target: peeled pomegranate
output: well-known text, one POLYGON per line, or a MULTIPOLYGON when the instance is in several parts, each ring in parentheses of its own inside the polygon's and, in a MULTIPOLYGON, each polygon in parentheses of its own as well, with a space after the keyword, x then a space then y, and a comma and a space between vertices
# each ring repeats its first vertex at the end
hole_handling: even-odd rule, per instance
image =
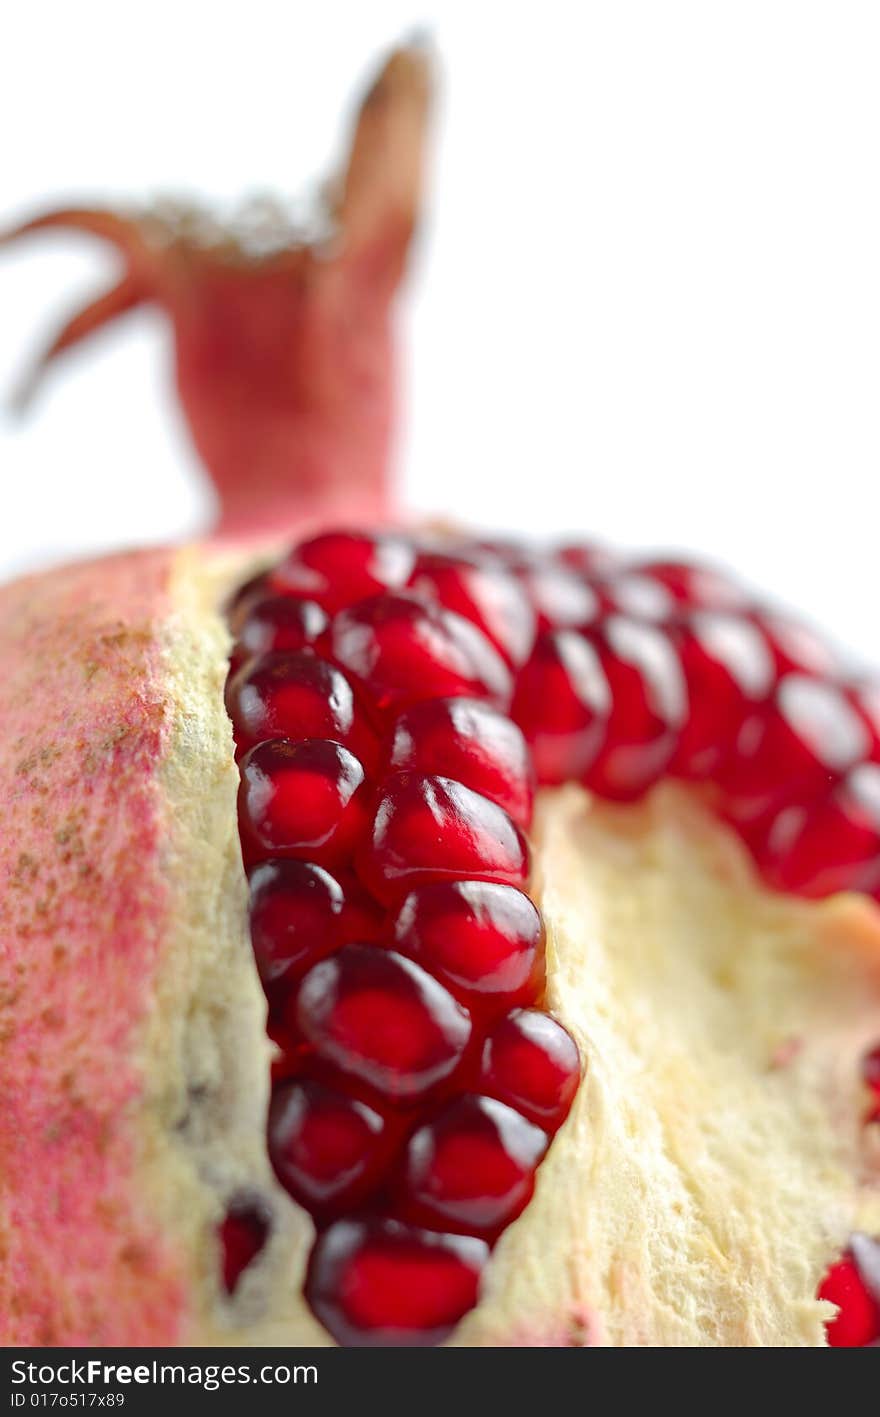
POLYGON ((129 553, 29 577, 0 589, 0 776, 8 826, 1 839, 0 1006, 6 1230, 0 1248, 0 1341, 9 1344, 259 1343, 320 1344, 863 1346, 880 1341, 880 911, 877 692, 845 671, 724 575, 675 561, 628 562, 594 546, 528 547, 411 526, 393 514, 384 481, 390 393, 390 307, 415 219, 427 92, 425 56, 404 50, 392 57, 363 106, 328 248, 285 247, 255 256, 231 241, 198 242, 186 223, 173 232, 91 211, 52 214, 28 226, 77 225, 117 243, 129 263, 120 287, 60 335, 49 357, 138 300, 158 300, 174 321, 183 408, 224 503, 219 536, 193 546, 129 553))

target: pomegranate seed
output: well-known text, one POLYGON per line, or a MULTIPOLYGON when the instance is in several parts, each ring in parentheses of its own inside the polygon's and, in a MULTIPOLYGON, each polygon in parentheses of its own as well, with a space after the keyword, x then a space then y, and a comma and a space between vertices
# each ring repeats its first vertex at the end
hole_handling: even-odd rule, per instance
POLYGON ((462 695, 489 700, 504 708, 509 701, 511 689, 510 673, 502 658, 478 628, 467 620, 437 605, 428 604, 409 593, 373 597, 336 616, 331 627, 330 640, 333 658, 364 685, 378 711, 395 713, 421 700, 462 695))
POLYGON ((307 652, 275 652, 248 662, 228 683, 226 700, 238 747, 244 749, 271 738, 323 738, 342 743, 364 762, 376 763, 377 743, 345 675, 331 663, 307 652))
POLYGON ((388 1154, 383 1116, 364 1103, 311 1080, 284 1083, 273 1092, 268 1125, 269 1155, 278 1178, 290 1194, 310 1211, 325 1214, 329 1209, 360 1202, 379 1179, 388 1154))
POLYGON ((524 837, 507 813, 493 802, 453 779, 401 772, 386 780, 380 795, 371 831, 356 855, 357 871, 373 896, 387 904, 393 904, 402 892, 425 881, 470 878, 523 886, 529 875, 529 851, 524 837))
POLYGON ((396 948, 418 961, 475 1012, 483 1014, 500 1012, 519 1004, 534 1003, 543 987, 545 934, 540 913, 528 897, 513 887, 478 881, 444 881, 424 885, 406 895, 393 925, 396 948))
POLYGON ((863 679, 850 685, 848 691, 849 699, 867 728, 870 739, 869 755, 872 761, 880 761, 880 682, 870 679, 863 679))
POLYGON ((769 883, 775 888, 816 898, 842 891, 874 892, 880 885, 880 765, 868 762, 851 769, 824 800, 793 804, 782 809, 770 826, 765 842, 758 848, 758 861, 769 883))
POLYGON ((660 582, 631 570, 624 572, 619 571, 593 581, 593 586, 599 599, 602 613, 621 613, 634 619, 661 622, 671 619, 676 613, 677 608, 675 599, 660 582))
POLYGON ((583 625, 594 620, 599 612, 599 601, 595 593, 583 578, 563 565, 544 560, 524 562, 516 571, 537 616, 537 625, 540 630, 559 629, 583 625))
POLYGON ((413 1134, 406 1149, 396 1208, 406 1220, 493 1238, 526 1208, 534 1189, 534 1174, 549 1145, 548 1135, 507 1105, 488 1097, 465 1095, 444 1106, 436 1116, 413 1134))
POLYGON ((726 611, 743 610, 748 603, 744 590, 731 578, 714 568, 692 563, 657 560, 638 561, 630 568, 641 577, 648 578, 661 585, 681 608, 726 611))
POLYGON ((442 1342, 466 1313, 478 1302, 481 1274, 488 1257, 488 1245, 474 1237, 441 1235, 387 1220, 339 1220, 319 1237, 310 1260, 305 1292, 313 1312, 338 1343, 348 1346, 432 1346, 442 1342))
POLYGON ((595 647, 573 630, 539 632, 533 654, 518 676, 511 713, 523 731, 531 749, 538 781, 543 784, 556 784, 582 776, 592 764, 604 741, 611 704, 611 692, 595 647))
POLYGON ((408 541, 397 535, 339 531, 322 534, 295 547, 271 576, 272 585, 284 592, 292 592, 313 598, 332 614, 348 605, 388 589, 403 587, 411 572, 416 553, 408 541))
POLYGON ((359 760, 339 743, 313 738, 296 743, 281 738, 256 745, 245 756, 240 764, 239 825, 247 862, 273 856, 309 859, 326 866, 345 858, 368 821, 360 789, 365 773, 359 760))
POLYGON ((268 1219, 262 1209, 249 1200, 233 1201, 219 1228, 223 1278, 226 1291, 231 1294, 235 1291, 242 1273, 264 1247, 269 1231, 268 1219))
POLYGON ((355 881, 344 884, 315 863, 292 860, 271 860, 258 865, 250 875, 250 923, 252 944, 260 977, 267 988, 296 979, 308 968, 347 940, 378 937, 381 916, 355 881))
POLYGON ((866 1054, 862 1062, 862 1075, 866 1086, 880 1096, 880 1044, 866 1054))
POLYGON ((463 558, 433 553, 422 553, 417 559, 408 585, 415 593, 437 600, 441 605, 475 624, 512 666, 519 665, 526 659, 534 639, 535 617, 527 594, 515 576, 502 565, 488 562, 474 563, 463 558))
POLYGON ((838 1306, 838 1314, 826 1323, 826 1334, 829 1347, 865 1347, 880 1340, 880 1296, 869 1287, 863 1268, 853 1250, 862 1240, 866 1254, 868 1245, 880 1253, 880 1246, 867 1237, 855 1236, 841 1260, 831 1267, 819 1287, 816 1296, 838 1306))
POLYGON ((313 644, 326 629, 329 622, 324 610, 315 602, 292 596, 262 594, 249 602, 239 625, 233 660, 238 665, 248 658, 276 651, 297 651, 313 644))
POLYGON ((531 1008, 512 1011, 496 1028, 484 1045, 479 1085, 481 1090, 501 1100, 547 1131, 556 1131, 568 1114, 580 1080, 581 1068, 579 1052, 573 1039, 566 1029, 548 1014, 531 1008))
POLYGON ((557 547, 554 553, 555 559, 587 580, 608 575, 620 567, 621 561, 619 554, 606 547, 592 543, 571 543, 557 547))
POLYGON ((519 727, 493 707, 478 700, 461 698, 424 701, 406 710, 395 722, 385 761, 388 771, 409 770, 452 778, 497 803, 522 827, 528 827, 531 820, 534 792, 533 771, 528 748, 519 727))
POLYGON ((714 612, 697 612, 689 616, 674 632, 687 687, 689 711, 671 767, 680 776, 701 780, 715 775, 726 753, 730 753, 747 715, 768 699, 775 682, 773 660, 765 638, 754 624, 740 617, 714 612))
POLYGON ((456 1071, 471 1035, 469 1014, 445 988, 415 962, 379 946, 349 944, 312 968, 302 981, 295 1004, 295 1021, 303 1037, 311 1043, 319 1059, 362 1081, 377 1092, 401 1103, 421 1097, 456 1071))
POLYGON ((719 772, 718 779, 726 795, 726 809, 736 822, 749 827, 764 820, 768 814, 788 801, 805 801, 819 796, 833 786, 837 778, 863 756, 868 746, 868 731, 840 687, 816 678, 792 674, 781 679, 771 704, 761 715, 747 720, 738 737, 735 750, 719 772))
POLYGON ((585 633, 595 647, 611 691, 612 706, 604 744, 583 778, 587 786, 602 796, 622 800, 634 799, 655 783, 669 765, 686 715, 687 697, 683 672, 668 635, 657 627, 614 614, 601 625, 585 633))
POLYGON ((773 654, 777 676, 793 673, 811 675, 821 678, 835 675, 843 669, 839 657, 814 629, 788 614, 763 608, 753 612, 751 617, 765 635, 773 654))
POLYGON ((225 607, 225 615, 230 628, 236 635, 251 606, 268 593, 269 572, 262 572, 250 578, 237 589, 229 598, 225 607))

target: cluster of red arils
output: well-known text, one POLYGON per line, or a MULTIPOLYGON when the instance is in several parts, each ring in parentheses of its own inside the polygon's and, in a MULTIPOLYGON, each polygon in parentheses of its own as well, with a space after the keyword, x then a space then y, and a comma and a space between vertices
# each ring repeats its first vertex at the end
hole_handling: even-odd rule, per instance
MULTIPOLYGON (((577 1049, 566 1029, 542 1009, 544 926, 529 891, 529 827, 535 786, 576 780, 604 799, 633 802, 666 775, 691 783, 739 830, 769 883, 804 895, 880 890, 880 691, 846 677, 832 652, 806 628, 754 603, 730 580, 704 568, 660 561, 625 563, 587 545, 537 552, 516 545, 337 531, 310 539, 239 591, 229 611, 235 644, 226 696, 240 761, 239 832, 250 878, 252 944, 270 1005, 270 1033, 279 1046, 269 1124, 269 1153, 282 1184, 313 1216, 318 1231, 305 1288, 312 1309, 343 1344, 440 1342, 476 1301, 489 1248, 531 1199, 537 1169, 570 1107, 582 1071, 577 1049)), ((253 1250, 237 1233, 254 1221, 232 1217, 240 1258, 226 1263, 230 1285, 253 1250)))

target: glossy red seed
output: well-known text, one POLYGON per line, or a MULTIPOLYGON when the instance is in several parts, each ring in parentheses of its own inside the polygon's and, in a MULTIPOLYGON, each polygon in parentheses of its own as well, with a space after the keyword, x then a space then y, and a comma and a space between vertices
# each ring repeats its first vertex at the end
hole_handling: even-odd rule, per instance
POLYGON ((622 559, 617 552, 596 543, 571 543, 558 546, 553 553, 555 559, 584 578, 588 579, 604 576, 612 573, 622 565, 622 559))
POLYGON ((528 897, 513 887, 478 881, 428 883, 407 894, 394 921, 395 948, 418 961, 476 1013, 483 1017, 537 1000, 543 986, 545 933, 540 913, 528 897))
POLYGON ((425 701, 404 711, 396 721, 386 746, 384 762, 387 771, 407 770, 453 778, 496 802, 523 828, 531 822, 534 792, 533 770, 528 748, 520 728, 491 705, 474 699, 451 698, 425 701))
POLYGON ((591 583, 597 595, 601 613, 620 613, 638 620, 661 622, 671 619, 677 612, 678 607, 675 599, 660 582, 632 570, 618 571, 596 579, 591 583))
POLYGON ((268 1124, 268 1150, 276 1175, 290 1194, 311 1212, 325 1215, 328 1211, 362 1202, 367 1193, 378 1183, 389 1152, 383 1116, 363 1102, 311 1080, 286 1082, 273 1091, 268 1124))
POLYGON ((717 775, 725 794, 727 810, 735 822, 746 826, 763 821, 770 812, 789 802, 804 802, 828 792, 841 775, 865 755, 869 741, 866 727, 839 686, 817 678, 794 674, 783 677, 767 710, 745 722, 734 751, 717 775))
POLYGON ((852 768, 824 799, 788 805, 773 819, 764 842, 758 847, 758 861, 767 880, 775 888, 816 898, 847 890, 871 893, 880 888, 880 765, 868 762, 852 768))
POLYGON ((840 657, 815 629, 787 613, 763 607, 751 613, 751 618, 765 636, 773 655, 777 676, 793 673, 829 677, 837 674, 843 669, 840 657))
MULTIPOLYGON (((838 1306, 839 1313, 826 1324, 826 1334, 829 1347, 865 1347, 880 1340, 880 1297, 870 1289, 852 1248, 845 1252, 841 1260, 831 1267, 819 1287, 816 1296, 838 1306)), ((860 1239, 869 1237, 854 1237, 854 1244, 860 1239)))
POLYGON ((880 763, 880 681, 872 678, 863 677, 848 684, 846 691, 850 701, 867 728, 870 740, 868 754, 872 761, 880 763))
POLYGON ((295 743, 281 739, 258 744, 245 755, 240 764, 239 825, 246 862, 255 862, 270 856, 310 860, 326 867, 346 858, 368 822, 361 789, 365 773, 358 759, 338 743, 313 738, 295 743))
POLYGON ((441 984, 417 964, 395 952, 375 946, 351 944, 316 965, 303 979, 295 1004, 295 1022, 303 1037, 312 1045, 318 1058, 399 1103, 422 1097, 456 1071, 470 1038, 471 1025, 468 1013, 441 984))
POLYGON ((581 1062, 576 1044, 566 1029, 548 1014, 535 1009, 520 1009, 512 1012, 498 1024, 485 1043, 479 1078, 480 1090, 504 1102, 548 1132, 557 1130, 570 1110, 581 1077, 581 1062))
POLYGON ((312 862, 289 860, 271 860, 259 864, 250 874, 250 924, 252 944, 259 973, 266 988, 293 981, 320 959, 347 940, 378 937, 381 917, 357 883, 343 884, 334 876, 312 862))
POLYGON ((532 655, 518 675, 511 713, 521 728, 531 749, 538 782, 550 785, 581 777, 593 763, 604 741, 611 707, 611 691, 595 647, 575 630, 540 632, 532 655))
POLYGON ((517 574, 534 610, 540 631, 580 626, 593 621, 599 612, 600 602, 595 592, 581 576, 564 565, 543 558, 524 561, 517 569, 517 574))
POLYGON ((530 864, 528 847, 522 833, 506 812, 493 802, 453 779, 401 772, 387 779, 382 787, 371 830, 362 842, 355 857, 358 872, 371 894, 390 905, 411 887, 433 880, 473 878, 520 886, 527 882, 530 864))
POLYGON ((862 1063, 862 1075, 866 1086, 880 1096, 880 1044, 864 1055, 862 1063))
POLYGON ((390 1220, 339 1220, 320 1236, 311 1255, 305 1290, 306 1299, 317 1317, 339 1344, 347 1346, 431 1346, 441 1343, 478 1300, 482 1271, 488 1258, 488 1246, 477 1238, 431 1233, 390 1220))
POLYGON ((490 1097, 466 1095, 447 1104, 428 1122, 416 1130, 407 1145, 396 1195, 396 1213, 413 1222, 493 1238, 524 1210, 533 1193, 535 1172, 550 1142, 546 1133, 508 1106, 490 1097))
POLYGON ((668 634, 656 626, 614 614, 602 624, 587 631, 586 637, 596 650, 611 692, 612 706, 603 745, 582 779, 588 787, 604 797, 626 801, 638 797, 658 780, 671 762, 687 712, 687 693, 681 666, 668 634))
POLYGON ((311 597, 332 613, 366 597, 405 585, 413 567, 415 552, 410 540, 393 534, 335 531, 319 535, 295 547, 271 576, 272 585, 281 590, 311 597))
POLYGON ((330 629, 332 657, 363 685, 377 711, 393 716, 413 703, 438 697, 463 696, 489 700, 503 708, 508 705, 512 686, 508 666, 479 629, 468 621, 438 605, 431 605, 411 594, 390 594, 369 598, 336 616, 330 629))
POLYGON ((224 1286, 228 1293, 233 1293, 237 1287, 241 1275, 264 1247, 269 1229, 267 1217, 260 1207, 250 1202, 243 1201, 232 1204, 219 1227, 219 1235, 224 1286))
POLYGON ((515 666, 521 664, 529 653, 535 634, 535 617, 528 595, 513 573, 500 564, 493 564, 485 559, 479 562, 433 552, 419 554, 408 586, 418 594, 435 599, 446 608, 462 616, 477 626, 509 663, 515 666))
POLYGON ((705 779, 715 775, 724 757, 732 751, 747 715, 755 712, 769 697, 775 683, 774 663, 767 641, 757 626, 742 617, 711 611, 699 611, 687 616, 673 632, 686 682, 689 707, 686 720, 682 726, 670 770, 689 779, 705 779))
POLYGON ((266 654, 246 663, 230 681, 225 695, 238 748, 245 749, 271 738, 305 739, 310 738, 329 739, 343 744, 364 762, 374 763, 377 755, 377 741, 346 677, 337 667, 308 651, 266 654))
POLYGON ((297 651, 313 644, 327 628, 329 621, 325 611, 315 602, 292 596, 262 594, 250 601, 240 621, 232 662, 239 664, 252 657, 276 651, 297 651))
POLYGON ((265 571, 253 576, 235 590, 227 601, 224 609, 227 621, 233 634, 237 634, 240 626, 252 605, 271 592, 269 585, 269 572, 265 571))
POLYGON ((744 609, 749 602, 745 591, 733 578, 713 567, 688 562, 657 560, 639 560, 631 565, 631 570, 660 584, 681 608, 732 611, 744 609))

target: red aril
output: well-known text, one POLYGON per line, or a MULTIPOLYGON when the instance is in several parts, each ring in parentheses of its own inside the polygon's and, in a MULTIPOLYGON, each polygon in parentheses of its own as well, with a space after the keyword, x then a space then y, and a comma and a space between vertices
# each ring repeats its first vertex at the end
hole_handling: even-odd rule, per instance
POLYGON ((263 594, 251 598, 239 623, 232 659, 233 666, 238 666, 249 658, 275 651, 297 651, 314 644, 327 628, 329 621, 324 611, 316 602, 293 596, 263 594))
POLYGON ((759 863, 767 881, 778 889, 818 898, 844 890, 874 893, 880 886, 880 764, 861 763, 846 773, 825 798, 785 806, 773 820, 763 843, 758 848, 759 863))
POLYGON ((489 1016, 521 1004, 534 1003, 543 989, 545 929, 539 911, 527 896, 510 886, 472 880, 429 883, 410 892, 401 904, 394 923, 395 948, 418 961, 469 1007, 473 1015, 489 1016))
POLYGON ((437 1234, 387 1219, 339 1220, 318 1238, 310 1262, 304 1293, 314 1312, 338 1343, 348 1346, 431 1346, 441 1343, 478 1300, 482 1272, 488 1257, 488 1245, 472 1237, 437 1234))
POLYGON ((369 533, 342 530, 324 533, 296 546, 289 555, 271 574, 271 584, 279 590, 313 598, 332 614, 345 606, 388 589, 403 587, 411 573, 415 551, 408 540, 392 533, 369 533))
POLYGON ((297 742, 281 739, 258 744, 245 755, 240 765, 239 824, 246 861, 255 862, 272 856, 311 860, 328 867, 349 856, 368 820, 361 790, 365 773, 359 760, 339 743, 312 738, 297 742))
POLYGON ((664 622, 673 618, 677 611, 676 601, 660 582, 633 570, 615 570, 611 574, 594 579, 591 583, 596 593, 603 614, 620 613, 635 619, 653 622, 664 622))
POLYGON ((290 860, 270 860, 257 865, 250 875, 250 923, 252 944, 260 976, 267 989, 296 979, 315 963, 347 940, 364 938, 368 930, 371 937, 378 928, 377 919, 371 920, 357 883, 343 885, 337 878, 313 862, 290 860))
POLYGON ((408 584, 413 591, 431 599, 475 624, 514 668, 523 662, 529 653, 534 636, 535 618, 528 596, 516 577, 500 563, 493 563, 484 558, 478 561, 434 552, 424 552, 418 556, 408 584))
POLYGON ((673 632, 687 687, 688 713, 680 733, 670 771, 688 779, 706 779, 716 774, 723 759, 731 750, 747 715, 756 711, 769 697, 775 682, 773 659, 765 638, 756 626, 740 616, 713 611, 698 611, 685 617, 673 632))
POLYGON ((595 647, 574 629, 540 632, 532 655, 518 675, 511 713, 522 729, 532 752, 538 782, 551 785, 582 777, 594 761, 604 741, 611 707, 611 691, 595 647))
POLYGON ((471 1025, 468 1013, 439 982, 413 961, 379 946, 350 944, 313 967, 301 983, 294 1005, 294 1019, 302 1037, 310 1043, 320 1061, 363 1082, 379 1094, 401 1104, 423 1097, 457 1070, 470 1039, 471 1025))
POLYGON ((389 717, 414 703, 438 697, 462 696, 486 699, 504 708, 510 702, 511 682, 508 666, 482 632, 468 620, 440 606, 426 603, 410 593, 373 596, 336 615, 328 636, 332 657, 362 685, 376 711, 389 717))
POLYGON ((580 1080, 581 1064, 577 1046, 568 1031, 547 1013, 533 1009, 520 1009, 512 1012, 497 1025, 485 1043, 479 1077, 480 1090, 503 1101, 549 1133, 557 1130, 568 1114, 580 1080))
POLYGON ((611 615, 600 625, 586 632, 587 640, 595 647, 611 693, 611 708, 605 738, 600 751, 582 777, 586 785, 601 796, 621 800, 637 798, 660 778, 672 759, 687 712, 687 690, 679 661, 667 633, 659 627, 618 615, 611 615))
POLYGON ((510 719, 488 704, 474 699, 452 698, 425 701, 404 711, 395 722, 386 746, 384 761, 387 772, 406 770, 452 778, 497 803, 522 827, 527 828, 531 820, 534 791, 533 770, 527 746, 520 728, 510 719))
POLYGON ((242 1274, 264 1247, 269 1231, 269 1220, 262 1206, 248 1199, 243 1198, 232 1203, 219 1227, 219 1235, 223 1278, 226 1291, 231 1294, 235 1291, 242 1274))
MULTIPOLYGON (((877 1266, 880 1253, 880 1244, 866 1236, 854 1236, 850 1247, 839 1261, 831 1267, 819 1287, 816 1296, 838 1306, 838 1314, 826 1323, 827 1340, 830 1347, 867 1347, 880 1341, 880 1290, 871 1289, 864 1272, 865 1264, 877 1266)), ((880 1281, 880 1272, 874 1277, 880 1281)))
POLYGON ((268 1126, 269 1155, 276 1173, 283 1186, 301 1204, 322 1216, 362 1201, 371 1188, 378 1183, 389 1151, 384 1118, 366 1103, 312 1080, 286 1082, 273 1090, 268 1126))
POLYGON ((308 738, 329 739, 345 745, 364 763, 374 763, 377 755, 377 741, 346 677, 336 666, 308 651, 279 651, 262 656, 246 663, 230 681, 226 693, 227 708, 232 720, 237 745, 241 751, 270 738, 304 739, 308 738))
POLYGON ((466 1095, 444 1105, 432 1119, 416 1130, 408 1142, 395 1195, 395 1212, 410 1221, 492 1239, 524 1209, 533 1193, 535 1172, 549 1145, 548 1135, 507 1105, 489 1097, 466 1095))
POLYGON ((814 628, 786 612, 762 606, 748 616, 763 633, 772 651, 777 677, 789 674, 806 674, 821 678, 837 676, 842 668, 840 657, 814 628))
POLYGON ((451 778, 399 772, 386 780, 380 792, 372 826, 357 851, 356 862, 359 875, 374 897, 390 905, 414 885, 433 880, 471 878, 521 886, 527 882, 530 863, 529 850, 523 834, 505 811, 490 800, 451 778))
POLYGON ((600 603, 597 595, 584 579, 565 565, 543 558, 525 558, 517 567, 517 573, 535 613, 539 630, 548 630, 579 626, 590 622, 598 615, 600 603))
POLYGON ((841 688, 829 681, 801 674, 789 674, 780 681, 771 702, 761 712, 747 719, 740 731, 734 750, 719 769, 718 780, 725 797, 725 810, 742 826, 753 826, 763 821, 773 810, 791 802, 804 802, 817 798, 833 787, 838 777, 855 764, 868 748, 868 731, 841 688))
POLYGON ((713 567, 689 562, 658 560, 640 560, 631 564, 628 569, 661 585, 681 609, 700 609, 720 611, 744 610, 748 604, 748 597, 740 585, 731 577, 713 567))

